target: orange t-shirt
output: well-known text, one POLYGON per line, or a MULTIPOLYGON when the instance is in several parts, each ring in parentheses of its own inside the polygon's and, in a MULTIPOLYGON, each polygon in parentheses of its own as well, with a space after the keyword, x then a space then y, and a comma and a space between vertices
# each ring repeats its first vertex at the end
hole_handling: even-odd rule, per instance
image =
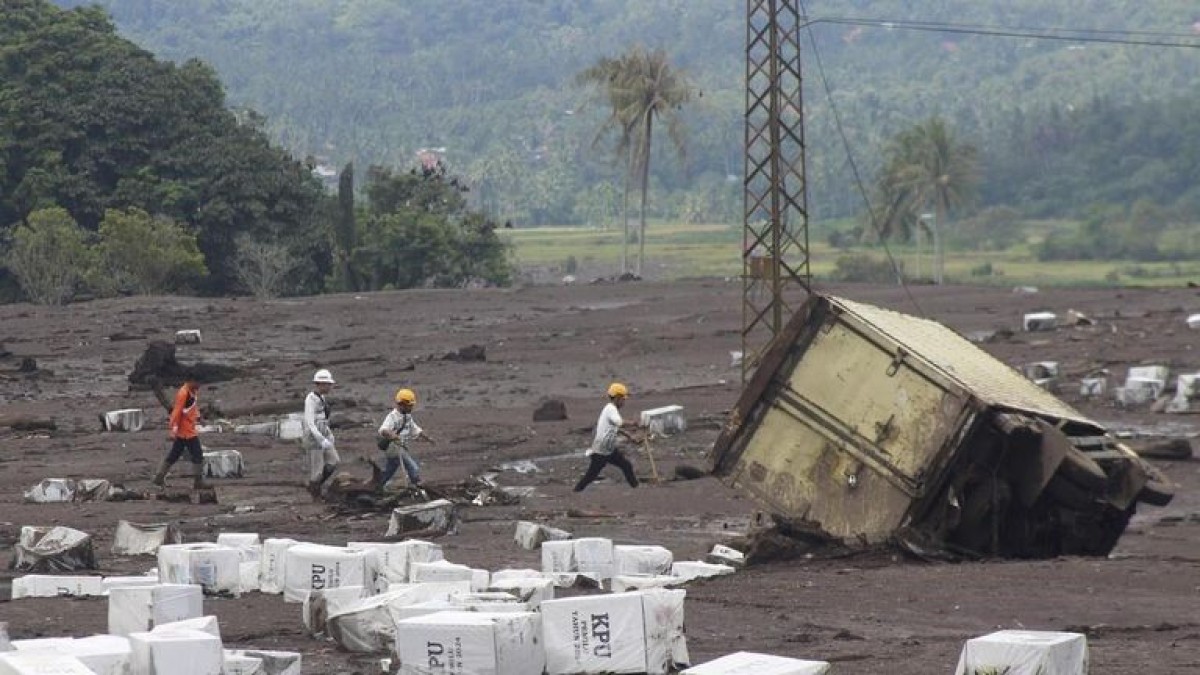
POLYGON ((185 385, 180 387, 176 395, 173 408, 170 417, 170 437, 187 440, 197 437, 196 425, 199 419, 199 409, 197 391, 185 385))

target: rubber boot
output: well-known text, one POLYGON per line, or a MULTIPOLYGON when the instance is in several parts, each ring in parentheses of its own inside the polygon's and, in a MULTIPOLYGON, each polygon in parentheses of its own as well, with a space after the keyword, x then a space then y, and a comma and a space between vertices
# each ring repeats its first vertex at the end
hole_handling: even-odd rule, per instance
POLYGON ((207 483, 204 479, 203 472, 203 463, 193 464, 193 490, 207 490, 211 488, 211 484, 207 483))
POLYGON ((165 459, 161 461, 156 473, 151 481, 155 486, 162 487, 166 487, 165 479, 171 467, 171 464, 165 459))
POLYGON ((321 477, 316 481, 310 481, 309 486, 309 491, 314 501, 320 501, 321 497, 322 489, 325 483, 335 472, 335 467, 327 465, 323 467, 321 477))

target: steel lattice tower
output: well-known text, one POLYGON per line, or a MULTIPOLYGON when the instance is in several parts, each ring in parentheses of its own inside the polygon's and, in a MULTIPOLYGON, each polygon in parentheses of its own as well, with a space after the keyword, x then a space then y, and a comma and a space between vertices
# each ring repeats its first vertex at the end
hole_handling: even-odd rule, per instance
POLYGON ((755 369, 763 353, 791 318, 795 306, 810 289, 808 218, 800 49, 801 17, 797 0, 747 0, 746 92, 744 190, 742 381, 755 369))

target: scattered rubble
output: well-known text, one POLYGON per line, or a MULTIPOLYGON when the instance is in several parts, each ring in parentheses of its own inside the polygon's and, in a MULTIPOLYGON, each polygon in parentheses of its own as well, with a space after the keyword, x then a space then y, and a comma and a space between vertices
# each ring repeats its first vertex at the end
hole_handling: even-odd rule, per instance
POLYGON ((537 422, 546 421, 559 421, 568 419, 566 407, 565 403, 558 399, 549 399, 542 402, 533 414, 533 421, 537 422))

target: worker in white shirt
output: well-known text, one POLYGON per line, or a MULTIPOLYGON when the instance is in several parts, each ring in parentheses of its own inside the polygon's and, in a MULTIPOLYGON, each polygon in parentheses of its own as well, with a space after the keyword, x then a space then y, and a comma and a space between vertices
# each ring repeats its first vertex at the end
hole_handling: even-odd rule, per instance
POLYGON ((635 422, 623 420, 619 411, 624 405, 628 397, 628 388, 623 384, 614 382, 608 388, 607 393, 609 400, 601 412, 596 425, 594 440, 586 454, 590 459, 590 463, 585 473, 574 487, 574 492, 581 492, 598 477, 605 465, 610 464, 619 467, 630 487, 637 487, 639 483, 629 459, 623 454, 618 445, 621 436, 634 440, 625 428, 637 426, 635 422))
POLYGON ((315 500, 320 498, 323 485, 334 473, 340 461, 336 448, 334 437, 329 426, 330 408, 327 398, 335 383, 329 370, 320 369, 313 376, 313 390, 306 396, 304 409, 302 446, 306 454, 309 471, 308 490, 315 500))
POLYGON ((416 396, 414 390, 403 388, 397 391, 394 398, 395 407, 386 417, 378 431, 379 438, 378 447, 385 453, 386 463, 379 485, 380 489, 389 482, 402 464, 411 485, 419 488, 422 484, 419 465, 410 452, 410 445, 417 440, 424 440, 433 444, 437 444, 415 421, 412 414, 416 401, 416 396))

